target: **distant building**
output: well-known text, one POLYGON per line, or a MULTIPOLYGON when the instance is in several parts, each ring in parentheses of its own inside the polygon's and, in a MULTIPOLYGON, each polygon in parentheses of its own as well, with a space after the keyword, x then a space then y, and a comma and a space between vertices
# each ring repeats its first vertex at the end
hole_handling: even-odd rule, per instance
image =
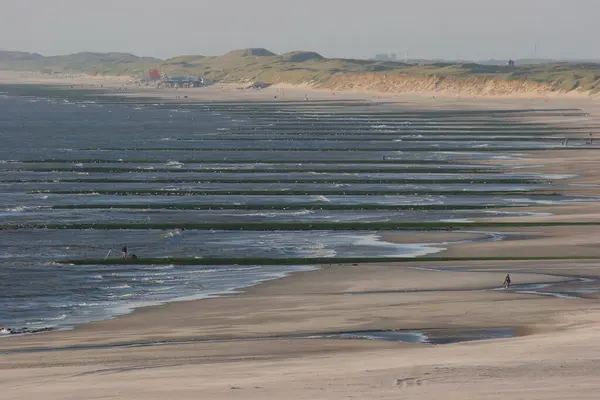
POLYGON ((148 79, 151 80, 157 80, 161 79, 161 75, 158 69, 153 69, 148 71, 148 79))
POLYGON ((381 54, 376 54, 376 55, 373 59, 377 61, 397 61, 397 54, 395 53, 379 53, 381 54))
POLYGON ((511 59, 509 59, 509 61, 507 63, 507 67, 512 68, 516 67, 515 66, 515 62, 511 59))
POLYGON ((199 77, 187 76, 177 76, 173 77, 165 77, 160 80, 160 85, 165 87, 182 88, 188 88, 199 87, 204 86, 204 79, 199 77))

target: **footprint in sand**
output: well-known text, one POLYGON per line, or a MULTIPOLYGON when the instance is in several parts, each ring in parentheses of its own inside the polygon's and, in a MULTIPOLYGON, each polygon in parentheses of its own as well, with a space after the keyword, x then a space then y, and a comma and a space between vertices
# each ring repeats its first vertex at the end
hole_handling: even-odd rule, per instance
POLYGON ((423 384, 423 380, 416 378, 412 378, 408 377, 410 378, 402 378, 396 379, 395 384, 398 387, 404 390, 414 387, 417 387, 422 385, 423 384))

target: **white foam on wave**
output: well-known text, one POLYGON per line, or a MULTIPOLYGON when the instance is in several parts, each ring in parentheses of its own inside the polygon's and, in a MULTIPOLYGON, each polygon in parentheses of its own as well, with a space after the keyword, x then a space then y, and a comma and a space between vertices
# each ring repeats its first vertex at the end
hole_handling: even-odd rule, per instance
POLYGON ((211 273, 230 272, 234 272, 253 271, 260 270, 264 267, 260 266, 256 266, 255 267, 251 267, 229 268, 218 268, 204 269, 197 271, 193 271, 187 272, 190 274, 198 274, 211 273))
POLYGON ((544 179, 554 180, 565 179, 569 179, 578 177, 578 175, 576 174, 538 174, 539 178, 544 179))
POLYGON ((594 198, 586 199, 574 199, 552 200, 536 200, 528 198, 506 198, 505 200, 512 203, 520 204, 524 203, 528 204, 532 203, 534 204, 549 205, 576 203, 590 202, 594 198))
POLYGON ((440 220, 440 222, 455 223, 474 223, 474 221, 472 220, 467 219, 463 218, 453 218, 449 219, 444 219, 440 220))
POLYGON ((175 230, 170 231, 163 235, 164 238, 171 238, 181 236, 183 232, 179 229, 175 229, 175 230))
POLYGON ((486 210, 484 210, 485 213, 497 215, 512 216, 520 216, 541 217, 547 217, 555 215, 551 213, 539 212, 526 212, 508 211, 486 210))
POLYGON ((8 208, 1 210, 4 212, 11 213, 15 213, 27 211, 28 207, 24 206, 18 206, 16 207, 8 208))
POLYGON ((127 289, 131 288, 131 286, 127 284, 120 284, 122 285, 110 286, 106 286, 102 288, 108 290, 121 289, 127 289))
POLYGON ((315 201, 324 202, 330 202, 332 201, 328 198, 324 196, 320 195, 316 196, 312 196, 311 199, 311 200, 315 201))
POLYGON ((398 252, 389 256, 398 257, 408 257, 406 258, 424 256, 430 254, 437 253, 447 249, 440 247, 435 247, 435 245, 426 243, 404 244, 399 244, 383 241, 381 236, 376 234, 369 234, 371 235, 359 236, 353 245, 358 245, 376 247, 387 247, 395 250, 398 252))
POLYGON ((169 167, 180 168, 181 168, 185 165, 184 164, 178 161, 170 161, 165 164, 169 167))
POLYGON ((170 270, 175 268, 175 265, 174 265, 170 264, 172 265, 158 266, 153 269, 158 270, 170 270))
POLYGON ((332 258, 336 256, 337 252, 333 249, 328 248, 326 244, 318 242, 318 243, 313 244, 301 249, 307 251, 311 252, 310 257, 321 258, 332 258))
POLYGON ((302 216, 307 215, 314 214, 314 211, 308 210, 302 210, 300 211, 283 211, 261 212, 250 213, 238 214, 221 214, 224 215, 236 216, 249 217, 264 217, 271 218, 283 216, 289 217, 290 216, 302 216))

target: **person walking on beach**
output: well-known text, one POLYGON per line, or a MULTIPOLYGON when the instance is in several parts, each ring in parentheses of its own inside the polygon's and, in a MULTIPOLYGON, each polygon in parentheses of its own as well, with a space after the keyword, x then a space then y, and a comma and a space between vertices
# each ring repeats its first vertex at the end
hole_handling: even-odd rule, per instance
POLYGON ((504 283, 503 283, 505 288, 508 289, 510 288, 511 282, 510 274, 507 274, 505 278, 504 283))
POLYGON ((127 257, 127 248, 125 245, 122 249, 122 259, 126 259, 127 257))

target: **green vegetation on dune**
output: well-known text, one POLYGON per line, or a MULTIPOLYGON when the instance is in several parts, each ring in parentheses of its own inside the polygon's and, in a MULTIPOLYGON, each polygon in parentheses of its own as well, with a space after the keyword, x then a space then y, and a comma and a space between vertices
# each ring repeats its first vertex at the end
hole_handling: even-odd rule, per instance
POLYGON ((122 53, 82 53, 60 56, 45 57, 38 54, 0 51, 0 69, 38 71, 43 69, 55 72, 102 74, 109 75, 145 75, 149 69, 158 68, 170 75, 199 75, 212 80, 228 82, 251 82, 308 84, 336 90, 357 89, 367 89, 381 91, 416 91, 420 89, 432 90, 459 91, 472 88, 479 93, 503 93, 535 91, 578 91, 594 93, 600 91, 600 64, 577 62, 572 63, 560 62, 542 64, 518 65, 513 68, 505 66, 449 62, 406 64, 398 62, 345 59, 328 59, 311 51, 298 51, 277 55, 265 49, 255 48, 232 51, 220 56, 188 55, 162 60, 122 53), (369 78, 358 81, 356 76, 369 78))
POLYGON ((80 73, 107 75, 135 75, 161 64, 162 60, 149 57, 140 57, 130 54, 113 52, 109 53, 87 52, 65 55, 45 57, 38 54, 21 53, 17 55, 13 52, 6 52, 0 51, 0 69, 9 70, 27 70, 31 71, 48 70, 55 72, 80 73))

